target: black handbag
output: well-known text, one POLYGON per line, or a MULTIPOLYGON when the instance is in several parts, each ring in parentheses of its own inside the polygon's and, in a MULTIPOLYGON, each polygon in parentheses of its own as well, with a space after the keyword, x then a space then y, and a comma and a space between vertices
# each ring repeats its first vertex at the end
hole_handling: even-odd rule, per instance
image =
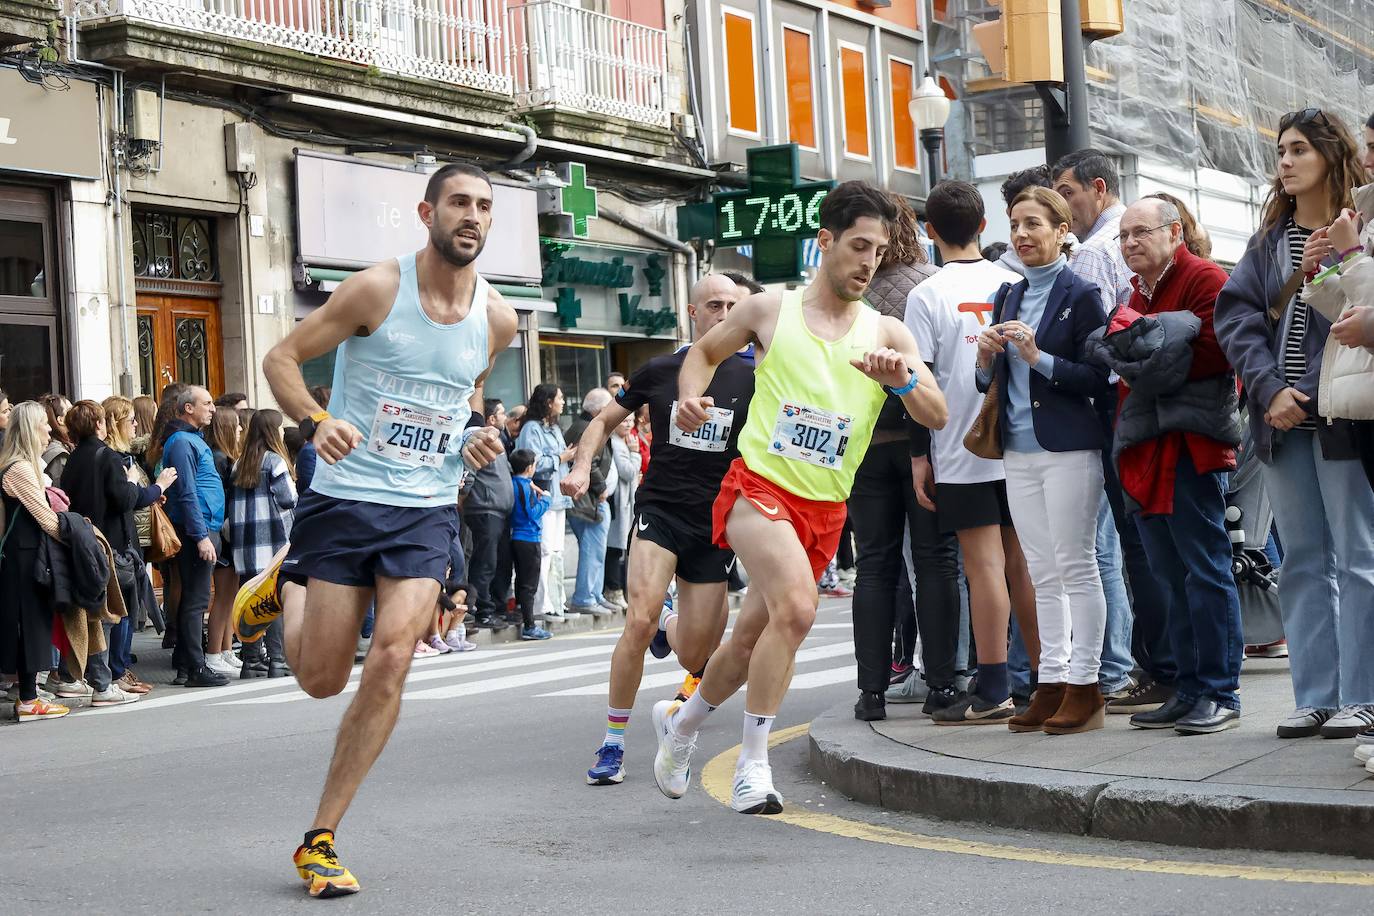
POLYGON ((137 582, 137 577, 143 565, 141 556, 135 548, 131 547, 121 552, 114 553, 114 569, 117 581, 121 591, 127 594, 135 592, 137 582))

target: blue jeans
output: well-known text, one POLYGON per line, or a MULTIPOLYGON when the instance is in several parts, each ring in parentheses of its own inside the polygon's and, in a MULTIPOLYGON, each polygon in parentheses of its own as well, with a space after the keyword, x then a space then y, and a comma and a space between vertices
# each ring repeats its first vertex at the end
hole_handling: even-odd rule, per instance
POLYGON ((1369 653, 1374 644, 1374 495, 1358 460, 1329 461, 1322 458, 1315 433, 1290 430, 1275 447, 1271 464, 1263 471, 1284 551, 1279 593, 1285 634, 1288 640, 1292 681, 1297 705, 1324 708, 1374 703, 1374 662, 1369 653))
POLYGON ((1096 552, 1098 567, 1107 607, 1106 623, 1099 675, 1099 682, 1104 693, 1111 693, 1129 686, 1130 673, 1135 665, 1130 651, 1134 619, 1122 572, 1122 555, 1120 542, 1109 501, 1104 491, 1100 504, 1097 521, 1096 552))
POLYGON ((570 511, 567 516, 578 544, 578 558, 575 591, 569 603, 575 608, 596 606, 603 598, 602 592, 604 581, 605 557, 610 518, 605 502, 599 505, 600 520, 594 523, 581 518, 570 511))
POLYGON ((1030 677, 1031 667, 1029 658, 1015 614, 1010 616, 1010 637, 1008 647, 1008 672, 1011 694, 1024 697, 1031 695, 1030 677))
POLYGON ((1166 617, 1170 642, 1178 666, 1177 697, 1188 703, 1204 696, 1232 709, 1241 708, 1237 693, 1243 650, 1239 602, 1231 569, 1232 547, 1224 525, 1226 478, 1225 472, 1197 473, 1186 448, 1178 461, 1172 515, 1138 516, 1138 526, 1150 565, 1171 594, 1166 617))

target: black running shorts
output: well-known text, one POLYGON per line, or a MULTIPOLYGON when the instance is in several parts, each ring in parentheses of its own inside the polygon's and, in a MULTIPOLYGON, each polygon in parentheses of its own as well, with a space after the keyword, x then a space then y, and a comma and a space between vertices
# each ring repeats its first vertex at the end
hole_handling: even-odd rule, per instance
POLYGON ((1013 523, 1009 509, 1005 479, 996 481, 970 484, 936 484, 935 491, 937 521, 942 534, 951 534, 961 530, 990 526, 1011 527, 1013 523))
POLYGON ((434 579, 442 585, 446 580, 451 548, 460 530, 456 505, 420 508, 396 507, 330 497, 308 490, 299 497, 291 530, 291 544, 280 575, 299 583, 311 578, 347 586, 374 587, 377 576, 406 579, 434 579))
POLYGON ((659 545, 677 556, 676 576, 687 582, 701 584, 726 582, 736 559, 733 551, 717 547, 712 543, 709 529, 699 529, 685 523, 665 509, 650 505, 641 507, 634 522, 633 537, 659 545))

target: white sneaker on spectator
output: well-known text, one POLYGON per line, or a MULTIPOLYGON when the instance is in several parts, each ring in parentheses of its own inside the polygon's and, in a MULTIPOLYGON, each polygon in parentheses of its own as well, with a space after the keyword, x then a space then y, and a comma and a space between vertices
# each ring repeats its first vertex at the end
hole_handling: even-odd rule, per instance
POLYGON ((355 653, 355 662, 360 662, 364 660, 370 648, 371 637, 364 637, 360 636, 357 645, 355 653))
POLYGON ((623 590, 610 590, 605 593, 604 598, 611 604, 615 606, 617 610, 623 612, 629 607, 623 590))
POLYGON ((597 604, 589 606, 586 610, 595 617, 600 618, 611 616, 620 612, 617 606, 603 598, 597 604))
POLYGON ((1355 760, 1361 765, 1365 764, 1372 758, 1374 758, 1374 744, 1356 744, 1353 755, 1355 760))
POLYGON ((568 619, 568 615, 564 612, 560 610, 547 610, 537 616, 544 620, 553 620, 560 621, 568 619))
POLYGON ((225 661, 222 653, 206 654, 206 667, 215 672, 229 676, 237 676, 241 672, 232 665, 225 661))
POLYGON ((449 631, 444 641, 453 651, 464 652, 472 651, 478 648, 477 644, 467 639, 465 626, 460 625, 449 631))
POLYGON ((225 662, 236 670, 242 669, 242 660, 230 649, 221 653, 221 656, 225 662))
POLYGON ((54 696, 62 698, 80 698, 92 696, 93 690, 84 680, 69 682, 62 681, 53 674, 50 674, 45 685, 54 696))
POLYGON ((96 707, 123 705, 139 701, 142 697, 137 694, 127 692, 112 683, 106 690, 93 692, 91 699, 91 706, 96 707))
POLYGON ((1352 705, 1342 707, 1320 727, 1320 734, 1326 738, 1342 738, 1355 737, 1360 731, 1374 726, 1374 705, 1352 705))
POLYGON ((445 642, 443 638, 436 634, 432 634, 428 641, 428 645, 439 654, 448 654, 456 650, 445 642))

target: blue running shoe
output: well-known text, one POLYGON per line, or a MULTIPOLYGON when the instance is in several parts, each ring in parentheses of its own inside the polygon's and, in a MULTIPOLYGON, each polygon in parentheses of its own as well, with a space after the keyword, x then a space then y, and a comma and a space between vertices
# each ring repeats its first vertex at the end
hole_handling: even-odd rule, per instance
POLYGON ((535 624, 534 626, 522 628, 519 639, 528 641, 551 639, 552 633, 549 631, 535 624))
POLYGON ((587 773, 587 784, 594 786, 614 785, 619 784, 623 781, 625 774, 623 763, 624 746, 605 744, 599 748, 595 765, 587 773))
POLYGON ((672 651, 668 638, 667 630, 662 627, 667 612, 672 611, 674 607, 674 598, 670 595, 665 597, 663 611, 660 615, 659 623, 660 625, 651 642, 650 651, 655 658, 660 659, 666 658, 672 651))

